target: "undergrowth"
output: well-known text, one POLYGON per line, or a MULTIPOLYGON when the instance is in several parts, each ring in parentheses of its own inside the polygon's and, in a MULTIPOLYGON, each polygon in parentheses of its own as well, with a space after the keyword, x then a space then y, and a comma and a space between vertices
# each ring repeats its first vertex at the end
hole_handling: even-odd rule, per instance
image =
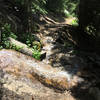
MULTIPOLYGON (((5 24, 3 25, 5 26, 2 26, 1 38, 0 49, 5 49, 3 48, 8 49, 13 49, 17 51, 20 51, 20 49, 24 48, 20 46, 21 45, 17 46, 14 44, 10 44, 9 40, 7 39, 10 37, 16 40, 17 40, 18 36, 18 34, 13 33, 11 29, 11 25, 7 23, 5 24)), ((33 54, 34 55, 32 55, 35 59, 40 60, 41 54, 41 48, 42 46, 40 42, 36 41, 35 42, 35 37, 34 36, 30 36, 27 32, 27 35, 26 33, 21 36, 22 38, 19 40, 22 42, 26 44, 28 46, 26 47, 32 48, 33 54)))

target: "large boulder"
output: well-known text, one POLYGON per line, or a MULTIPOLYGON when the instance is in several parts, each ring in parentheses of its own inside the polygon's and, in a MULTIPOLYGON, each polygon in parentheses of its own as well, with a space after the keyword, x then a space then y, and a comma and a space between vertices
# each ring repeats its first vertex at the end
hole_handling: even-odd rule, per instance
MULTIPOLYGON (((70 88, 72 86, 73 86, 71 77, 70 76, 68 73, 59 69, 51 67, 51 66, 44 63, 36 60, 33 58, 20 53, 12 50, 6 50, 4 49, 0 51, 0 94, 1 100, 38 100, 66 100, 70 99, 71 100, 75 100, 70 96, 67 95, 71 95, 65 92, 63 93, 58 93, 53 90, 58 89, 59 91, 63 91, 70 88)), ((75 86, 75 81, 74 84, 75 86)))

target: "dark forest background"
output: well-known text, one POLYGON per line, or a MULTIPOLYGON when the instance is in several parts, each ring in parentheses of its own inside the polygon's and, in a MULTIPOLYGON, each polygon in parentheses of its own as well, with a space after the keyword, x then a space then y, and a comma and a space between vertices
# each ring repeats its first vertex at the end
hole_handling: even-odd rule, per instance
MULTIPOLYGON (((24 35, 22 36, 25 38, 26 38, 28 45, 31 45, 31 41, 32 39, 30 38, 32 34, 33 34, 37 27, 35 26, 36 24, 36 18, 42 16, 40 15, 44 15, 44 16, 51 13, 51 12, 57 15, 60 15, 64 17, 76 17, 77 19, 77 21, 73 23, 77 23, 77 25, 73 25, 71 26, 73 31, 74 31, 74 35, 73 33, 71 33, 72 39, 74 41, 72 41, 78 50, 82 50, 88 52, 95 52, 98 54, 100 54, 100 8, 100 1, 98 0, 59 0, 53 1, 55 0, 0 0, 0 28, 2 32, 1 33, 1 40, 0 38, 1 43, 1 47, 9 48, 8 42, 4 43, 5 37, 11 36, 15 38, 18 37, 18 40, 25 42, 20 36, 24 35), (12 27, 13 30, 11 31, 10 27, 12 27), (7 34, 9 32, 12 34, 7 34), (16 35, 17 33, 17 37, 16 35), (16 34, 13 34, 14 33, 16 34)), ((64 30, 67 30, 66 26, 65 28, 64 26, 64 30)))

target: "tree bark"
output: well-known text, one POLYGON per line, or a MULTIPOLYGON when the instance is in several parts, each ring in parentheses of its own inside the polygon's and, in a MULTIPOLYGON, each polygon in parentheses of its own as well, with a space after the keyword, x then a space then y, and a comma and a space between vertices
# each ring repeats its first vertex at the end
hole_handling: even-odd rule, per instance
POLYGON ((79 31, 78 35, 79 39, 79 43, 81 47, 79 48, 81 48, 83 44, 83 48, 87 48, 88 52, 90 47, 92 49, 94 50, 92 51, 98 52, 96 51, 100 51, 97 45, 100 44, 100 42, 98 40, 100 39, 100 35, 97 33, 100 33, 99 30, 100 32, 100 17, 99 12, 100 14, 100 8, 99 10, 100 6, 100 0, 80 0, 79 9, 79 15, 78 13, 79 21, 79 29, 78 27, 79 31), (86 29, 89 28, 89 30, 86 29))

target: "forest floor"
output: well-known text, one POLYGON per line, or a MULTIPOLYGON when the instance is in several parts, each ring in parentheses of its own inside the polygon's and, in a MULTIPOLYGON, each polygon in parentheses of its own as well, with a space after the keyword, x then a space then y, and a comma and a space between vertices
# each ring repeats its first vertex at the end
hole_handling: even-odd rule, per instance
MULTIPOLYGON (((7 88, 9 88, 13 90, 14 87, 15 91, 16 92, 20 94, 20 92, 33 93, 35 99, 28 99, 31 100, 100 100, 100 82, 99 80, 100 76, 99 74, 100 72, 98 64, 92 62, 97 55, 93 54, 92 53, 92 57, 90 56, 91 54, 84 52, 77 53, 78 51, 74 49, 74 45, 67 39, 62 35, 63 31, 59 31, 63 28, 62 27, 67 25, 68 24, 70 26, 75 18, 64 18, 61 16, 55 15, 49 14, 51 15, 44 16, 40 16, 39 20, 35 19, 34 19, 36 22, 39 28, 38 32, 35 32, 37 37, 39 38, 43 45, 42 52, 47 54, 46 55, 46 56, 40 63, 42 62, 50 65, 55 68, 58 68, 65 71, 74 78, 72 84, 78 84, 76 85, 70 89, 65 91, 56 90, 53 88, 51 88, 42 84, 38 81, 35 79, 34 83, 29 82, 29 79, 24 79, 25 83, 24 85, 23 78, 21 81, 15 78, 16 77, 9 76, 7 73, 4 78, 6 79, 6 84, 3 85, 6 87, 4 90, 1 83, 0 86, 0 96, 5 94, 9 96, 15 95, 15 94, 12 93, 12 95, 8 92, 7 88), (16 83, 16 87, 13 86, 15 86, 16 83), (95 66, 95 70, 94 68, 95 66)), ((27 61, 28 57, 25 57, 25 61, 24 62, 22 57, 22 60, 21 57, 14 57, 18 59, 14 62, 20 61, 18 63, 20 62, 19 67, 22 65, 26 68, 27 71, 28 67, 28 66, 25 65, 27 61)), ((8 62, 4 60, 7 57, 1 53, 1 58, 5 65, 5 62, 8 62), (2 54, 4 57, 4 59, 3 59, 2 54)), ((9 58, 8 50, 6 53, 8 56, 8 58, 12 60, 14 58, 10 57, 12 58, 9 58)), ((1 76, 3 75, 1 71, 0 74, 1 81, 3 77, 1 76)), ((14 100, 12 99, 1 99, 4 100, 14 100)), ((23 99, 13 99, 16 100, 25 100, 23 99)), ((22 71, 22 73, 24 69, 23 67, 22 71)), ((100 59, 97 61, 100 62, 100 59)), ((0 66, 1 68, 2 70, 2 66, 0 66)), ((9 62, 11 61, 9 60, 8 60, 9 62)))
MULTIPOLYGON (((70 74, 74 76, 78 76, 82 78, 84 80, 83 82, 78 84, 77 87, 73 87, 70 91, 70 95, 72 96, 72 99, 70 97, 68 100, 76 100, 100 100, 100 86, 99 76, 100 78, 99 72, 100 74, 99 68, 100 66, 96 65, 98 64, 93 63, 91 59, 93 59, 97 56, 94 54, 92 58, 91 56, 92 55, 85 52, 81 52, 80 54, 74 53, 78 51, 74 50, 74 46, 66 39, 66 43, 65 44, 63 40, 59 39, 62 38, 60 34, 59 33, 59 29, 60 29, 65 25, 66 27, 66 24, 71 25, 73 21, 76 19, 72 17, 70 18, 64 18, 60 16, 52 16, 48 15, 50 16, 41 17, 41 20, 46 22, 45 23, 45 24, 40 25, 40 29, 39 34, 36 35, 40 38, 41 42, 42 40, 43 46, 42 51, 45 52, 46 52, 46 58, 42 60, 44 62, 53 66, 54 67, 58 67, 66 71, 70 74), (95 67, 94 71, 93 68, 93 67, 95 67)), ((100 59, 99 60, 100 62, 100 59)))

